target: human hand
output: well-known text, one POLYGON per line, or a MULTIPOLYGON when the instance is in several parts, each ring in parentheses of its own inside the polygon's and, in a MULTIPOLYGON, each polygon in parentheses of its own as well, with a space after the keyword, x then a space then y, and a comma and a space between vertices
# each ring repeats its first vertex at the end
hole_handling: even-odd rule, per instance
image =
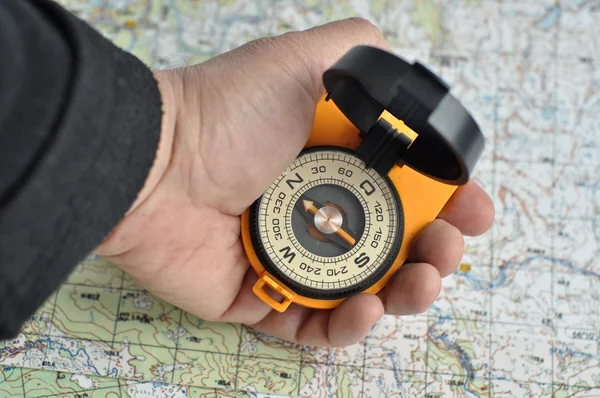
POLYGON ((329 24, 306 31, 255 41, 196 66, 170 71, 156 71, 164 103, 163 133, 155 164, 138 199, 126 216, 96 252, 115 263, 156 296, 207 321, 239 322, 288 341, 315 346, 345 346, 361 341, 384 313, 402 315, 424 312, 436 299, 441 289, 441 279, 454 271, 463 255, 463 235, 478 235, 490 228, 494 213, 490 198, 473 181, 460 187, 437 219, 418 236, 407 263, 396 274, 385 289, 376 295, 362 294, 349 298, 334 310, 313 310, 292 304, 283 314, 274 311, 255 296, 251 289, 257 278, 245 257, 240 236, 240 216, 295 158, 304 146, 312 128, 315 107, 324 92, 321 81, 323 72, 352 47, 363 44, 389 49, 378 30, 362 19, 352 19, 329 24))

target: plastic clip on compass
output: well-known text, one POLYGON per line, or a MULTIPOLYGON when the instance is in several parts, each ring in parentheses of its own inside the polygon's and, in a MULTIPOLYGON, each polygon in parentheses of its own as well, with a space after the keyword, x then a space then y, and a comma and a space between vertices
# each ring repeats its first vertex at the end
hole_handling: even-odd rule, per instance
POLYGON ((376 294, 406 260, 413 238, 429 223, 435 219, 458 186, 467 182, 484 148, 484 138, 476 123, 466 110, 449 92, 449 88, 433 73, 418 63, 410 64, 395 55, 373 47, 358 46, 348 52, 322 76, 327 94, 318 104, 312 132, 304 149, 295 160, 242 216, 242 239, 249 261, 259 278, 253 289, 256 295, 277 311, 284 312, 292 302, 311 308, 328 309, 336 307, 347 297, 363 292, 376 294))

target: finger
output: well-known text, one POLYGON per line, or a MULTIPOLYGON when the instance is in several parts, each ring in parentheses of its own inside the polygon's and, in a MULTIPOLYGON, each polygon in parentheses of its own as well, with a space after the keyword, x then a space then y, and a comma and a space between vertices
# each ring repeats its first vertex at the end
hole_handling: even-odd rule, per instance
POLYGON ((414 242, 407 259, 408 263, 427 263, 433 265, 438 271, 442 278, 452 273, 458 266, 464 254, 464 239, 460 231, 455 227, 442 219, 435 220, 419 233, 414 242))
POLYGON ((199 142, 186 143, 187 147, 198 147, 204 164, 211 170, 204 175, 194 176, 194 189, 202 189, 202 198, 213 198, 207 205, 215 207, 228 214, 239 214, 260 195, 295 158, 306 143, 313 125, 316 105, 324 92, 322 80, 323 73, 351 48, 361 44, 384 48, 389 48, 379 30, 366 20, 354 18, 324 25, 301 32, 293 32, 278 36, 256 40, 222 55, 215 57, 198 67, 186 68, 183 74, 190 99, 200 97, 200 110, 191 105, 191 114, 180 118, 185 124, 194 121, 204 129, 197 138, 199 142), (222 156, 225 150, 236 156, 222 156))
POLYGON ((240 288, 237 296, 229 308, 218 318, 213 321, 219 322, 232 322, 246 324, 254 324, 265 318, 273 309, 265 303, 254 293, 253 288, 258 279, 256 272, 252 269, 248 269, 240 288))
POLYGON ((450 199, 440 213, 438 217, 444 220, 458 228, 462 234, 469 236, 475 236, 480 235, 487 231, 491 226, 493 222, 495 214, 493 203, 489 195, 474 181, 470 181, 457 189, 455 193, 450 199))
POLYGON ((379 294, 379 296, 384 304, 386 313, 396 315, 409 315, 418 314, 426 311, 433 303, 437 298, 441 289, 441 278, 437 268, 430 264, 424 263, 407 263, 400 268, 387 285, 379 294))
POLYGON ((309 346, 332 347, 342 347, 356 344, 366 337, 376 322, 380 320, 384 312, 383 304, 376 295, 360 294, 347 299, 338 307, 332 311, 312 310, 298 306, 291 306, 283 313, 272 312, 260 322, 251 326, 260 331, 275 336, 285 340, 309 346))
MULTIPOLYGON (((383 304, 377 296, 368 294, 359 294, 344 301, 341 305, 331 312, 328 323, 327 336, 330 345, 336 347, 343 347, 355 344, 364 339, 375 324, 380 320, 384 313, 384 309, 383 304)), ((326 330, 321 328, 318 318, 313 320, 309 318, 304 327, 300 329, 299 334, 300 341, 317 342, 321 336, 320 332, 326 330)))

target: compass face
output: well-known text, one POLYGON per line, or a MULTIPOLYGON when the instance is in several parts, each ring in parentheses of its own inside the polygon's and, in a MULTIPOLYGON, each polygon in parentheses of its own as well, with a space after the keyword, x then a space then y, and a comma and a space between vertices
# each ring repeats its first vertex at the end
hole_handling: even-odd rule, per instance
POLYGON ((366 289, 382 277, 396 258, 402 241, 404 220, 400 199, 388 178, 371 169, 366 168, 364 162, 351 152, 340 148, 323 147, 304 151, 269 188, 251 209, 252 240, 257 253, 266 270, 286 284, 298 294, 311 298, 332 299, 342 298, 366 289))

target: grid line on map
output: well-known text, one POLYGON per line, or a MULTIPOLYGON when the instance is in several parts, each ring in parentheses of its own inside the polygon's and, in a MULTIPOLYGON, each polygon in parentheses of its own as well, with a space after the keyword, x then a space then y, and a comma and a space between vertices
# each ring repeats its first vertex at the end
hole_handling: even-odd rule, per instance
POLYGON ((23 367, 20 368, 21 378, 22 386, 23 398, 26 398, 25 381, 24 377, 23 376, 23 367))
MULTIPOLYGON (((424 393, 426 397, 429 387, 428 379, 430 374, 429 367, 429 349, 431 342, 431 317, 432 311, 429 307, 426 312, 427 333, 425 340, 426 344, 425 351, 425 382, 424 393)), ((436 50, 441 54, 444 53, 446 37, 444 29, 444 24, 446 12, 446 5, 442 5, 441 10, 440 22, 441 26, 439 31, 438 44, 440 42, 439 49, 430 48, 428 56, 431 59, 429 67, 433 67, 434 58, 436 50)), ((443 78, 443 62, 440 62, 439 67, 439 73, 443 78)))
POLYGON ((230 354, 232 355, 237 355, 236 362, 235 376, 234 383, 234 389, 238 391, 239 385, 239 373, 241 357, 241 350, 244 332, 244 326, 241 324, 239 325, 240 329, 240 335, 238 345, 238 349, 237 354, 230 354))
MULTIPOLYGON (((161 37, 163 23, 155 23, 154 30, 156 33, 156 38, 154 41, 153 46, 150 52, 150 56, 149 65, 152 69, 151 65, 157 65, 158 57, 159 41, 159 37, 161 37)), ((162 11, 161 14, 160 19, 164 21, 164 20, 166 16, 162 11)), ((162 3, 160 7, 163 7, 162 3)))
POLYGON ((362 368, 362 378, 361 393, 362 397, 364 397, 364 393, 366 380, 366 368, 367 348, 368 347, 367 343, 369 336, 368 334, 364 339, 363 358, 362 365, 361 370, 362 368))
POLYGON ((116 386, 119 390, 120 394, 122 390, 121 386, 120 379, 116 379, 120 382, 115 386, 110 386, 78 390, 68 393, 61 392, 54 394, 39 396, 37 397, 41 398, 45 398, 58 397, 64 398, 65 396, 82 397, 81 393, 86 393, 92 391, 95 393, 105 390, 114 389, 116 386))
MULTIPOLYGON (((59 293, 62 288, 60 285, 58 289, 56 289, 55 294, 54 301, 52 309, 52 313, 48 329, 47 334, 42 335, 45 336, 49 341, 51 337, 51 332, 54 327, 54 320, 59 293)), ((50 349, 50 345, 47 345, 42 362, 42 367, 43 369, 48 356, 48 352, 50 349)))
POLYGON ((179 349, 179 343, 180 337, 182 334, 182 323, 183 315, 184 311, 180 309, 179 312, 179 318, 177 328, 176 327, 177 332, 176 341, 175 340, 173 371, 171 377, 171 384, 174 384, 176 369, 178 363, 177 362, 177 357, 179 349))
MULTIPOLYGON (((556 164, 557 156, 556 145, 558 126, 557 107, 558 109, 558 78, 555 77, 553 90, 554 94, 553 104, 555 109, 553 116, 552 151, 552 181, 553 183, 556 175, 556 164)), ((551 265, 550 308, 550 317, 554 318, 555 311, 554 292, 555 269, 556 265, 555 256, 555 234, 552 233, 550 237, 550 255, 553 260, 551 265)), ((555 354, 555 338, 556 326, 553 321, 550 325, 551 331, 551 395, 555 396, 555 354)), ((554 77, 558 72, 558 42, 560 38, 562 12, 556 21, 557 25, 556 39, 553 48, 554 61, 552 65, 554 68, 554 77)), ((553 194, 550 199, 551 215, 556 214, 555 194, 553 194)))
POLYGON ((127 383, 123 380, 119 378, 117 378, 118 382, 119 392, 121 393, 123 389, 123 388, 127 386, 127 383))
MULTIPOLYGON (((416 321, 434 321, 439 319, 461 321, 466 322, 479 323, 487 321, 483 318, 476 318, 461 316, 452 316, 452 317, 440 315, 434 313, 429 317, 425 316, 413 319, 416 321)), ((496 325, 508 326, 535 327, 539 327, 540 325, 536 323, 520 322, 516 322, 505 320, 496 320, 492 322, 496 325)), ((67 339, 82 339, 74 336, 65 335, 63 336, 58 336, 42 334, 33 332, 28 332, 24 335, 29 335, 45 337, 63 337, 67 339)), ((581 325, 576 328, 583 331, 596 331, 592 327, 581 325)), ((82 338, 84 340, 101 342, 110 343, 110 341, 96 339, 82 338)), ((186 350, 201 352, 213 352, 211 351, 201 350, 192 348, 186 348, 186 350)), ((165 347, 161 346, 150 344, 141 344, 150 347, 165 347)), ((554 264, 561 263, 557 261, 553 261, 554 264)), ((491 267, 485 266, 489 269, 491 267)), ((118 344, 118 341, 114 342, 118 344)), ((564 329, 565 327, 560 327, 564 329)))
MULTIPOLYGON (((493 292, 492 287, 494 282, 495 252, 495 235, 498 229, 495 222, 488 232, 490 234, 489 259, 490 266, 488 270, 489 275, 490 287, 488 294, 488 298, 489 302, 488 307, 488 346, 487 369, 488 391, 488 397, 491 398, 493 373, 492 367, 493 337, 494 322, 493 292)), ((499 138, 499 100, 498 87, 497 85, 494 95, 493 112, 491 154, 492 169, 491 182, 491 189, 492 193, 496 193, 497 185, 497 142, 499 138)), ((496 63, 494 70, 497 77, 499 74, 500 64, 496 63)))
MULTIPOLYGON (((118 289, 119 293, 119 299, 117 304, 117 308, 115 314, 115 323, 113 328, 113 332, 112 339, 110 343, 110 347, 114 350, 115 348, 116 332, 118 325, 119 316, 121 304, 123 300, 123 288, 125 276, 125 272, 122 270, 120 288, 118 289)), ((106 376, 110 375, 110 371, 112 360, 112 356, 110 356, 108 361, 107 372, 106 376)))
MULTIPOLYGON (((74 397, 82 397, 81 393, 86 393, 91 391, 95 392, 104 390, 113 389, 117 387, 120 393, 122 392, 123 388, 127 386, 127 383, 124 383, 124 379, 116 378, 117 384, 116 386, 107 386, 102 387, 85 389, 85 388, 69 393, 61 392, 54 394, 47 395, 43 395, 44 398, 57 397, 64 397, 73 394, 74 397)), ((133 381, 128 384, 133 385, 137 385, 142 384, 147 382, 143 381, 139 382, 133 381)), ((23 383, 23 397, 25 398, 25 381, 26 380, 22 379, 23 383)), ((58 370, 57 373, 61 373, 58 370)), ((23 369, 21 367, 21 372, 23 369)))
MULTIPOLYGON (((490 288, 488 294, 488 356, 487 360, 488 364, 487 374, 488 386, 488 397, 491 398, 492 370, 492 348, 493 340, 492 336, 493 330, 493 296, 491 287, 493 283, 494 255, 494 250, 495 226, 494 224, 488 233, 491 235, 490 240, 490 258, 489 262, 490 266, 488 270, 488 275, 490 283, 490 288)), ((492 125, 493 125, 492 142, 492 167, 491 186, 492 192, 496 192, 496 144, 498 133, 497 131, 498 127, 498 103, 497 92, 496 92, 493 106, 494 118, 492 125)), ((500 66, 496 65, 496 74, 500 66)))
POLYGON ((120 293, 126 292, 130 292, 150 294, 148 290, 141 288, 137 288, 119 287, 107 285, 95 285, 91 284, 79 283, 66 282, 60 285, 63 286, 71 286, 91 288, 102 289, 107 290, 116 291, 120 293))
POLYGON ((300 396, 301 392, 301 388, 302 374, 303 366, 304 360, 303 362, 305 347, 301 347, 303 348, 300 351, 300 363, 298 380, 298 384, 297 395, 300 396))

